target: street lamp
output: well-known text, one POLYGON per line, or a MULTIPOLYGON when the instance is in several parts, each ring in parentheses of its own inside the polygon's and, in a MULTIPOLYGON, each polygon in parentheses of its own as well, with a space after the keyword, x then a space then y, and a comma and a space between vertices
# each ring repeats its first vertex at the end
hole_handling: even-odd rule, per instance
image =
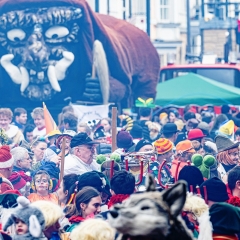
POLYGON ((99 0, 95 0, 95 12, 99 12, 99 0))
POLYGON ((150 33, 152 32, 150 32, 151 24, 150 20, 151 16, 151 9, 150 4, 151 6, 151 2, 150 0, 146 0, 146 22, 147 26, 146 28, 148 36, 150 37, 150 33))

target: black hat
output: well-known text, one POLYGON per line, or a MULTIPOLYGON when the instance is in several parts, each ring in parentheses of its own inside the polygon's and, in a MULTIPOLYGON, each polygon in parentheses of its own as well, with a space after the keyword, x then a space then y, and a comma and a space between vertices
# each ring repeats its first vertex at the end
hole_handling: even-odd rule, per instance
POLYGON ((95 171, 90 171, 92 172, 87 172, 79 176, 78 181, 78 191, 79 191, 84 187, 88 186, 96 188, 99 192, 103 192, 110 196, 111 196, 110 189, 110 184, 107 178, 103 173, 95 171))
POLYGON ((211 201, 218 202, 224 202, 228 200, 229 199, 226 186, 219 178, 215 177, 214 177, 207 180, 200 186, 201 194, 204 198, 204 191, 203 186, 206 186, 207 194, 207 199, 211 201))
POLYGON ((140 125, 136 124, 135 123, 130 131, 131 136, 134 138, 142 138, 143 136, 143 129, 140 125))
POLYGON ((162 131, 163 134, 168 133, 175 133, 179 131, 177 128, 177 125, 174 123, 166 123, 164 126, 163 124, 162 131))
POLYGON ((196 193, 196 186, 200 186, 204 181, 203 176, 201 172, 197 167, 193 166, 185 166, 180 170, 178 180, 184 180, 188 183, 189 193, 191 189, 190 186, 194 187, 193 188, 194 193, 196 193))
POLYGON ((235 143, 228 138, 228 137, 220 135, 218 135, 215 137, 215 141, 218 151, 218 152, 222 152, 230 149, 237 148, 239 146, 239 142, 235 143))
POLYGON ((77 146, 84 145, 95 144, 99 144, 98 142, 94 142, 86 133, 80 132, 82 133, 79 133, 72 138, 71 142, 70 147, 73 148, 77 146))
POLYGON ((229 235, 238 234, 240 230, 240 208, 238 207, 233 206, 227 203, 216 203, 211 206, 209 210, 210 220, 212 223, 213 229, 213 233, 218 234, 224 234, 229 235))
POLYGON ((94 135, 94 139, 97 139, 106 137, 104 130, 104 127, 102 126, 100 126, 95 130, 94 135))
POLYGON ((152 147, 152 143, 147 140, 143 139, 141 140, 137 143, 135 147, 135 151, 138 152, 143 146, 147 145, 151 145, 152 147))

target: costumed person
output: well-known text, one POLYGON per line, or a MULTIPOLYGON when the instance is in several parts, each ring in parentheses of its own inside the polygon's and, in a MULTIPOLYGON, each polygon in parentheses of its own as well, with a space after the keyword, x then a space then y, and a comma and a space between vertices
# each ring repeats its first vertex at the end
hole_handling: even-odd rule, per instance
POLYGON ((233 168, 240 162, 239 155, 239 142, 234 143, 234 142, 229 139, 229 138, 224 136, 218 135, 217 137, 216 135, 215 141, 217 146, 218 152, 217 156, 218 166, 218 170, 220 174, 222 179, 226 182, 226 173, 233 168))
POLYGON ((137 144, 141 139, 142 141, 143 135, 143 128, 139 125, 135 123, 134 125, 133 123, 132 130, 131 128, 130 133, 133 138, 134 145, 135 144, 137 144))
POLYGON ((71 174, 71 173, 82 174, 86 172, 94 171, 94 170, 98 171, 99 170, 99 166, 98 165, 94 159, 94 155, 96 154, 96 145, 100 143, 94 141, 85 133, 79 133, 72 138, 70 146, 72 150, 71 158, 66 158, 65 160, 64 171, 64 175, 71 174))
POLYGON ((100 194, 95 188, 91 187, 84 187, 82 190, 77 193, 74 204, 70 205, 66 208, 66 216, 71 224, 66 230, 67 232, 71 232, 75 227, 88 218, 93 218, 93 217, 101 212, 101 208, 102 198, 101 200, 100 194))
POLYGON ((201 187, 200 186, 204 181, 204 180, 203 176, 201 172, 197 167, 193 166, 184 166, 180 171, 178 176, 178 180, 185 180, 188 184, 188 191, 194 193, 192 194, 196 194, 200 193, 200 189, 199 191, 197 191, 197 187, 201 187))
POLYGON ((108 222, 104 221, 100 219, 89 219, 87 220, 78 226, 71 232, 70 237, 71 240, 114 240, 115 238, 115 232, 116 230, 111 227, 108 222))
POLYGON ((152 144, 150 141, 142 139, 137 143, 135 148, 136 154, 136 156, 134 156, 128 160, 129 164, 128 163, 129 168, 129 172, 133 174, 134 175, 138 190, 139 189, 144 188, 146 175, 147 175, 149 170, 154 171, 153 169, 155 168, 155 164, 152 158, 154 153, 154 149, 152 144), (141 176, 141 162, 142 160, 143 168, 143 175, 141 176), (147 155, 148 151, 150 155, 147 155), (147 153, 146 154, 142 154, 145 153, 147 153), (142 182, 141 180, 142 177, 142 182))
POLYGON ((51 192, 53 189, 53 182, 51 179, 49 174, 45 171, 40 170, 40 171, 37 172, 33 178, 31 189, 35 191, 35 193, 31 193, 28 197, 31 203, 39 200, 43 200, 50 201, 56 204, 58 204, 58 199, 55 193, 51 193, 51 192))
POLYGON ((174 180, 177 181, 180 170, 185 166, 189 165, 191 162, 191 158, 194 153, 196 153, 190 140, 186 140, 179 142, 176 146, 176 153, 174 158, 172 162, 171 168, 171 172, 172 176, 176 179, 174 180))
POLYGON ((102 120, 101 118, 100 125, 102 125, 104 127, 104 131, 106 135, 107 136, 111 136, 111 119, 109 118, 103 118, 102 120))
POLYGON ((158 187, 159 185, 164 188, 164 186, 168 183, 173 183, 174 181, 173 177, 172 177, 170 169, 173 158, 174 153, 173 152, 174 145, 169 139, 163 138, 159 138, 156 142, 155 140, 154 146, 157 152, 157 161, 150 164, 151 172, 155 178, 158 187), (159 174, 159 167, 162 165, 160 177, 159 174), (159 183, 159 179, 161 179, 160 181, 159 183))
POLYGON ((51 147, 56 147, 56 141, 58 137, 58 136, 62 134, 58 129, 54 130, 53 130, 46 135, 46 137, 48 140, 48 146, 51 147))
POLYGON ((38 136, 34 138, 33 142, 32 142, 30 147, 32 152, 33 152, 32 163, 32 170, 35 171, 38 169, 41 164, 41 162, 43 159, 44 153, 47 148, 47 143, 45 137, 38 136))
POLYGON ((198 218, 202 216, 205 212, 208 212, 208 207, 202 198, 196 195, 191 194, 193 193, 188 193, 185 204, 182 211, 182 216, 186 223, 187 227, 191 230, 192 230, 194 237, 197 238, 198 236, 199 230, 198 226, 199 226, 198 218))
POLYGON ((61 207, 54 203, 47 201, 42 201, 41 200, 30 204, 34 207, 38 208, 42 213, 44 217, 45 223, 45 227, 43 230, 43 232, 46 238, 50 240, 65 240, 69 239, 67 235, 70 235, 63 232, 65 231, 61 230, 64 226, 64 220, 65 220, 63 211, 61 207))
POLYGON ((36 126, 34 130, 33 131, 33 137, 40 136, 45 136, 46 134, 46 129, 44 116, 44 112, 43 108, 39 107, 38 107, 34 109, 33 110, 31 114, 31 116, 34 121, 35 126, 36 126))
POLYGON ((12 184, 8 179, 11 175, 14 162, 14 160, 10 152, 10 147, 6 145, 2 145, 4 146, 0 146, 0 181, 1 179, 0 186, 0 193, 3 193, 8 190, 13 190, 14 188, 12 184))
POLYGON ((64 176, 62 182, 61 182, 59 187, 56 192, 59 201, 62 206, 70 204, 73 200, 74 193, 75 195, 77 191, 78 179, 78 175, 73 173, 74 174, 68 174, 64 176), (72 196, 72 200, 71 198, 72 196))
POLYGON ((212 205, 209 210, 210 220, 212 224, 213 228, 213 240, 222 240, 227 238, 230 240, 236 240, 238 239, 237 234, 240 234, 240 208, 231 205, 226 203, 215 203, 217 204, 212 205))
POLYGON ((228 203, 238 207, 240 207, 240 166, 237 166, 228 172, 228 181, 227 186, 229 191, 228 192, 229 198, 228 203))
POLYGON ((78 183, 77 187, 79 192, 82 188, 89 186, 94 187, 99 192, 102 199, 102 204, 105 204, 108 199, 111 195, 110 189, 110 185, 109 181, 105 175, 103 173, 95 171, 91 171, 93 172, 88 172, 83 174, 78 177, 78 183))
POLYGON ((14 189, 19 191, 23 196, 28 197, 30 193, 31 183, 32 179, 31 177, 24 174, 23 176, 22 172, 13 172, 9 178, 9 180, 13 185, 14 189))
POLYGON ((119 239, 138 240, 142 240, 146 239, 150 240, 165 239, 193 240, 193 233, 187 228, 180 215, 186 199, 186 184, 184 181, 180 181, 170 188, 160 192, 156 190, 155 186, 154 179, 150 174, 146 186, 146 191, 141 193, 133 194, 121 204, 114 205, 110 210, 108 216, 108 221, 112 227, 114 227, 120 234, 119 239))
POLYGON ((107 204, 109 209, 114 205, 118 203, 121 203, 126 199, 132 194, 134 193, 135 189, 135 180, 134 176, 130 173, 124 170, 120 170, 122 171, 117 172, 112 178, 110 182, 111 189, 111 193, 112 195, 108 203, 107 204))
POLYGON ((63 137, 64 138, 65 136, 65 156, 67 159, 67 157, 70 153, 71 147, 70 149, 70 144, 72 139, 76 134, 76 132, 72 130, 65 130, 61 135, 60 134, 56 140, 56 146, 57 148, 62 150, 63 137))
POLYGON ((110 154, 112 152, 111 149, 111 144, 108 144, 106 139, 106 135, 104 131, 104 127, 100 125, 101 126, 98 126, 94 132, 93 137, 94 141, 100 142, 99 143, 96 148, 97 152, 97 154, 110 154))
POLYGON ((237 235, 239 235, 240 231, 240 208, 238 207, 233 206, 227 203, 215 203, 210 207, 209 212, 204 213, 199 219, 199 235, 198 240, 237 240, 239 239, 237 235))
POLYGON ((116 142, 118 149, 113 153, 117 153, 120 154, 122 156, 126 153, 134 152, 135 150, 135 143, 134 145, 133 139, 129 132, 125 131, 126 130, 122 130, 118 132, 116 142))
POLYGON ((19 145, 20 143, 24 138, 22 131, 16 126, 11 124, 13 116, 13 114, 10 108, 0 108, 0 128, 4 129, 5 133, 8 137, 9 144, 12 147, 19 145))
POLYGON ((229 199, 226 185, 224 184, 222 180, 216 177, 213 177, 203 182, 200 186, 200 188, 201 194, 204 199, 206 203, 210 207, 215 203, 221 202, 225 202, 229 199))
POLYGON ((47 148, 44 153, 43 159, 40 163, 38 170, 37 168, 38 172, 40 170, 46 171, 49 174, 51 178, 59 179, 60 170, 59 166, 61 161, 61 153, 60 149, 51 147, 52 148, 47 148))
POLYGON ((44 217, 42 213, 38 208, 34 207, 30 204, 29 200, 22 196, 21 196, 17 198, 18 205, 14 210, 14 211, 10 216, 8 220, 3 227, 3 230, 6 231, 8 227, 14 224, 15 226, 16 231, 16 235, 13 235, 12 238, 14 240, 45 240, 46 238, 44 237, 43 230, 45 226, 45 222, 44 217))
POLYGON ((148 121, 150 122, 146 122, 147 127, 148 125, 149 133, 149 141, 153 142, 160 138, 161 132, 161 128, 160 124, 157 124, 159 123, 148 121))

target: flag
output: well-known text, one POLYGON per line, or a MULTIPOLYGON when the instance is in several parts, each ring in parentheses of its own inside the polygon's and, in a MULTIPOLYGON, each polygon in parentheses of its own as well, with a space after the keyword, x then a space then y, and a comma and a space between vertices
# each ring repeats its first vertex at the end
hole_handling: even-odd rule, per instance
POLYGON ((72 104, 73 110, 74 108, 74 112, 78 117, 78 122, 86 122, 109 117, 108 116, 109 109, 109 105, 104 105, 90 106, 78 105, 72 104))
POLYGON ((51 136, 59 134, 61 134, 61 133, 58 128, 50 113, 47 108, 44 102, 43 103, 44 119, 45 120, 46 134, 47 136, 51 136))

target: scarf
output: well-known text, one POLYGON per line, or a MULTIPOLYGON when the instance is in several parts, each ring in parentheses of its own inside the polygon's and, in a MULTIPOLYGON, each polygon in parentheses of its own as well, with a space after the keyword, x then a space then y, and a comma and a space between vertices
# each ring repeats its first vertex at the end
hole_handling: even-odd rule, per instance
POLYGON ((86 219, 80 216, 76 216, 74 215, 68 219, 71 224, 75 223, 79 223, 85 220, 86 219))
POLYGON ((236 196, 231 197, 227 202, 228 202, 228 203, 237 207, 240 207, 240 198, 236 196))
POLYGON ((114 205, 118 203, 121 203, 131 195, 127 194, 118 194, 113 196, 112 196, 109 201, 107 205, 108 205, 108 209, 114 205))

